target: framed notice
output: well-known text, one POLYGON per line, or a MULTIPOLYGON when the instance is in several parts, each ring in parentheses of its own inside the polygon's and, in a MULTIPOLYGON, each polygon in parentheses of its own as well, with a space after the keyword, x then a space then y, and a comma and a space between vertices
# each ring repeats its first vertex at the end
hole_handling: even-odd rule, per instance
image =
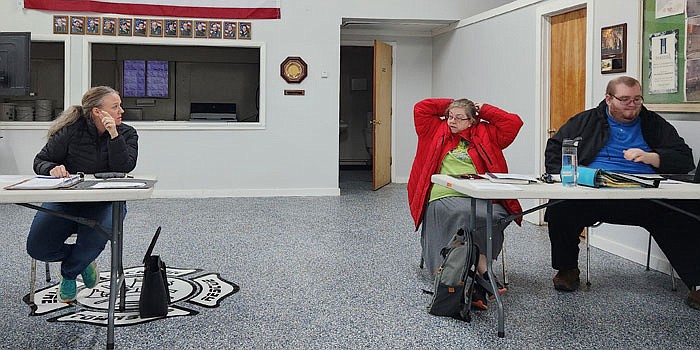
POLYGON ((696 0, 679 1, 675 0, 640 0, 642 4, 641 22, 642 26, 640 42, 640 76, 642 84, 642 92, 646 107, 657 112, 700 112, 700 16, 700 1, 696 0))

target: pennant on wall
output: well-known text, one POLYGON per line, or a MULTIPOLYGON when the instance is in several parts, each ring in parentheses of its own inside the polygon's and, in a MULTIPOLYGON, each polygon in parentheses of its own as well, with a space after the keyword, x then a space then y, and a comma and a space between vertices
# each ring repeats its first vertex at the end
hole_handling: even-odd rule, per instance
POLYGON ((28 9, 79 12, 89 12, 123 14, 145 16, 214 18, 221 19, 280 19, 280 0, 142 0, 138 1, 130 0, 24 0, 24 7, 28 9))

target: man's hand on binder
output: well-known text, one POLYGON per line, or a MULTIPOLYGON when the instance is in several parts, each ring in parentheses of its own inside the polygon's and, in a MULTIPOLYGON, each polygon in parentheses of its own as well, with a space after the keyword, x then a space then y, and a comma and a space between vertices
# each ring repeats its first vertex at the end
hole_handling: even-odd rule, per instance
POLYGON ((64 165, 58 165, 50 170, 50 175, 57 178, 61 178, 70 176, 69 172, 66 169, 64 165))

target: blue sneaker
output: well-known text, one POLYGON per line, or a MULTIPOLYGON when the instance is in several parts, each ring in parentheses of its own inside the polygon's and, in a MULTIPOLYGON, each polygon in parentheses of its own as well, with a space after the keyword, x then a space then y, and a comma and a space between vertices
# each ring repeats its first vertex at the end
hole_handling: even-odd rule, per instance
POLYGON ((99 278, 99 273, 96 264, 93 260, 86 268, 81 274, 84 284, 86 288, 91 289, 95 287, 99 278))
POLYGON ((76 280, 74 279, 68 279, 61 277, 58 290, 58 296, 59 300, 65 303, 69 303, 74 301, 77 293, 76 280))

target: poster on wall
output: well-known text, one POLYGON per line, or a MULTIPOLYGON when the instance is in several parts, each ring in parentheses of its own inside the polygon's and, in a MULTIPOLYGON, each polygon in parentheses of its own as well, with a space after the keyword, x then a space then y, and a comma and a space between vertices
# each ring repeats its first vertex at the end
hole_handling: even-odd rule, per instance
POLYGON ((678 92, 678 40, 679 30, 675 30, 650 34, 649 39, 649 94, 654 94, 673 93, 678 92))
POLYGON ((601 73, 605 74, 622 72, 626 72, 627 30, 627 23, 601 28, 601 73))
POLYGON ((685 74, 684 80, 685 84, 685 102, 696 102, 700 101, 700 0, 687 0, 686 19, 686 51, 685 74))
POLYGON ((146 80, 146 96, 151 97, 168 97, 169 84, 168 61, 152 61, 147 61, 146 80))
POLYGON ((680 14, 684 13, 685 9, 685 0, 656 0, 656 19, 680 14))
POLYGON ((692 17, 700 15, 700 0, 687 0, 687 4, 686 15, 688 17, 692 17))
POLYGON ((145 96, 145 74, 146 66, 144 60, 124 60, 123 77, 123 97, 140 97, 145 96))

